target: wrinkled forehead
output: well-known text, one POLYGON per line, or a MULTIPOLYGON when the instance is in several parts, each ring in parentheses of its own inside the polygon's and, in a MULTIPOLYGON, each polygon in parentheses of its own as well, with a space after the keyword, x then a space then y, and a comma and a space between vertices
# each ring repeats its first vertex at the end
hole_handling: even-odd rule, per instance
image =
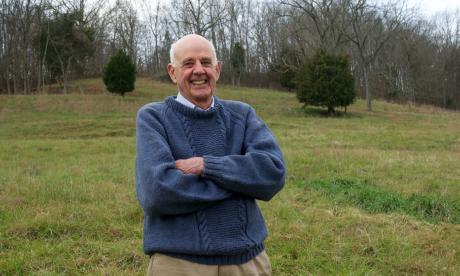
POLYGON ((199 59, 208 58, 214 61, 216 58, 213 53, 210 43, 208 41, 199 39, 201 40, 191 40, 181 41, 176 46, 175 53, 175 57, 178 62, 188 59, 199 59))

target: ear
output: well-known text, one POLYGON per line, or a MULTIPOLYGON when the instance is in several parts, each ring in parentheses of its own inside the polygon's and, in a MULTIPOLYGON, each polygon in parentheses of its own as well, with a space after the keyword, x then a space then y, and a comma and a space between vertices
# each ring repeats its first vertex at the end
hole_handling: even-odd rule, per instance
POLYGON ((216 81, 219 79, 221 71, 221 64, 219 60, 218 62, 215 69, 216 71, 216 81))
POLYGON ((175 69, 173 64, 169 63, 167 66, 167 70, 170 77, 173 83, 177 83, 177 80, 175 74, 175 69))

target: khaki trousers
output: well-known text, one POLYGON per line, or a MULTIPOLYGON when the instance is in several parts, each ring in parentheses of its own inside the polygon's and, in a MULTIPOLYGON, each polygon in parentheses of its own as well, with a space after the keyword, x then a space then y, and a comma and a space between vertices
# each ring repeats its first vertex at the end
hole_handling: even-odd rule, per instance
POLYGON ((199 264, 157 253, 153 255, 150 259, 147 276, 271 276, 271 264, 265 250, 248 262, 240 265, 207 265, 199 264))

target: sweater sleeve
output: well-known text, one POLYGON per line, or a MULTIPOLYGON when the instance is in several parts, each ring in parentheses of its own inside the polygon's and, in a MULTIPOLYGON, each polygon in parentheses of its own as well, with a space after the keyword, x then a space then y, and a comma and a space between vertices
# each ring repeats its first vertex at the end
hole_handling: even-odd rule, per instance
POLYGON ((214 181, 223 188, 258 199, 268 201, 283 187, 285 175, 285 165, 281 151, 272 134, 268 128, 257 116, 252 107, 246 115, 243 151, 241 155, 229 155, 220 157, 214 156, 204 156, 205 167, 203 176, 214 181))
POLYGON ((234 193, 217 186, 213 180, 207 179, 200 176, 188 174, 184 174, 179 170, 175 168, 175 161, 168 143, 163 126, 153 112, 147 108, 144 108, 139 111, 137 116, 136 137, 136 162, 135 166, 136 188, 137 196, 140 203, 145 212, 151 215, 175 215, 188 213, 200 210, 207 207, 214 202, 230 197, 234 193))

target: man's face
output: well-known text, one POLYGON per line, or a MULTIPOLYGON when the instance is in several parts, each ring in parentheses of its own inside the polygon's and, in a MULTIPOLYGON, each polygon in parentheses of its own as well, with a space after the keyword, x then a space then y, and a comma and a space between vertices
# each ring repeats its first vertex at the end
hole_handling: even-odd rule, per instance
POLYGON ((215 90, 216 84, 220 74, 221 65, 216 61, 209 43, 202 38, 192 36, 185 39, 176 46, 175 59, 175 64, 168 64, 168 72, 171 78, 177 85, 183 96, 196 105, 204 108, 208 108, 212 101, 212 96, 215 90))

